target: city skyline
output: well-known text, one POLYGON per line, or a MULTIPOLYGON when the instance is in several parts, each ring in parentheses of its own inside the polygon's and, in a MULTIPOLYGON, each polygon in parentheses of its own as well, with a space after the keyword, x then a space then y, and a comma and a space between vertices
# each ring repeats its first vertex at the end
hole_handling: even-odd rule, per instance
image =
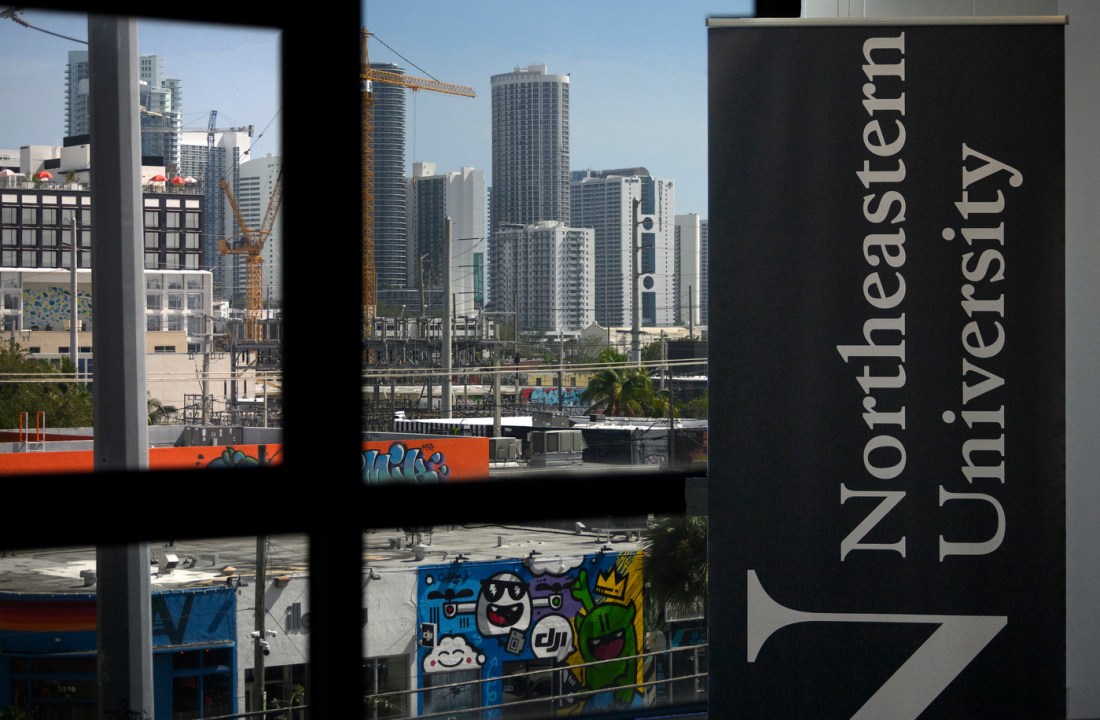
MULTIPOLYGON (((216 127, 254 125, 253 151, 258 157, 281 154, 280 92, 279 77, 280 33, 274 29, 143 19, 137 21, 139 55, 161 55, 165 76, 181 79, 183 122, 184 128, 207 128, 211 111, 216 111, 216 127)), ((8 18, 0 19, 0 52, 6 61, 0 64, 0 85, 12 99, 0 124, 0 149, 14 150, 26 145, 61 146, 65 135, 65 103, 66 69, 69 50, 87 50, 87 15, 32 9, 16 11, 18 22, 8 18)))
POLYGON ((644 166, 654 175, 677 183, 677 214, 694 213, 707 218, 706 18, 714 16, 749 17, 754 9, 751 0, 692 0, 683 3, 641 2, 586 3, 568 0, 549 6, 542 3, 496 3, 485 0, 445 4, 421 1, 363 0, 363 19, 369 33, 368 48, 370 62, 395 62, 413 75, 474 87, 478 95, 473 99, 440 94, 408 92, 406 163, 434 162, 442 173, 469 166, 486 171, 486 182, 491 188, 491 76, 533 64, 546 65, 548 73, 570 75, 570 170, 597 170, 644 166))

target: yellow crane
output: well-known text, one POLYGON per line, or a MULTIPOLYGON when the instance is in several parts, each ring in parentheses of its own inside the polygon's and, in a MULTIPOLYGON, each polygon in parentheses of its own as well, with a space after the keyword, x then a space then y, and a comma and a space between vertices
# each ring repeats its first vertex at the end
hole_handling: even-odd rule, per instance
POLYGON ((373 133, 374 83, 381 83, 416 91, 424 90, 474 98, 476 92, 470 87, 371 68, 368 58, 367 37, 373 35, 364 28, 361 32, 361 61, 362 131, 362 251, 363 273, 363 316, 364 338, 369 336, 377 304, 376 275, 374 256, 374 160, 373 133))
POLYGON ((282 171, 281 166, 273 187, 273 191, 259 229, 252 228, 245 220, 241 212, 237 201, 225 179, 220 180, 221 186, 231 206, 240 231, 240 239, 236 243, 225 240, 220 241, 219 249, 222 254, 244 254, 246 262, 245 314, 245 340, 250 341, 261 341, 260 322, 263 304, 263 248, 272 231, 282 200, 282 191, 281 187, 282 171))

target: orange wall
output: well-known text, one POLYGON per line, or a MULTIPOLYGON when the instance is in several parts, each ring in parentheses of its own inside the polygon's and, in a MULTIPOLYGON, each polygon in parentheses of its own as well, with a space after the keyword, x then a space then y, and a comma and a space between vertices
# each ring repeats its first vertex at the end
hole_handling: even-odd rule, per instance
POLYGON ((449 437, 445 438, 369 441, 362 444, 362 461, 363 481, 369 484, 447 482, 487 479, 489 472, 489 439, 484 437, 449 437))
MULTIPOLYGON (((255 466, 259 464, 259 444, 246 445, 149 448, 149 469, 154 470, 170 469, 236 467, 255 466)), ((13 453, 0 454, 0 475, 61 474, 92 472, 94 463, 93 450, 78 450, 74 451, 13 453)), ((279 464, 282 460, 282 444, 277 444, 265 444, 267 464, 279 464)))

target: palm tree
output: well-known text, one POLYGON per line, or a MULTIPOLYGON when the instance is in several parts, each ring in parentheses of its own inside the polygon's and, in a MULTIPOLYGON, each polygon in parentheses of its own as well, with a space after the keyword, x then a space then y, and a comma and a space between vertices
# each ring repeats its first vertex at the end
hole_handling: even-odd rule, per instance
POLYGON ((651 380, 643 370, 635 368, 610 367, 594 374, 580 397, 582 403, 588 403, 588 413, 601 408, 606 415, 643 415, 652 404, 655 394, 651 380))
POLYGON ((707 516, 671 515, 658 520, 648 531, 641 546, 646 555, 645 578, 647 589, 647 624, 652 623, 651 627, 662 628, 666 625, 666 612, 682 614, 701 610, 705 619, 708 581, 707 544, 707 516))

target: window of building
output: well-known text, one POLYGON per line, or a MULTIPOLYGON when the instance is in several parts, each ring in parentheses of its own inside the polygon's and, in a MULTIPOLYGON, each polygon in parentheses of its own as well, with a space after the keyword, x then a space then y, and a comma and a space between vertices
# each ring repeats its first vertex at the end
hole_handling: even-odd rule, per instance
POLYGON ((146 252, 144 255, 144 265, 145 269, 153 270, 160 269, 159 253, 155 252, 146 252))
POLYGON ((21 210, 21 224, 25 225, 35 225, 40 221, 38 220, 39 214, 38 208, 25 206, 21 210))
POLYGON ((153 231, 146 230, 144 233, 144 246, 147 248, 160 248, 160 233, 153 231))
POLYGON ((157 314, 150 314, 146 316, 147 322, 147 331, 160 331, 162 328, 162 317, 157 314))
POLYGON ((177 229, 181 227, 181 213, 177 212, 166 212, 165 217, 165 227, 173 229, 177 229))
POLYGON ((183 269, 195 270, 200 269, 200 256, 195 253, 190 253, 183 256, 183 269))
POLYGON ((153 290, 158 290, 163 289, 163 276, 159 274, 146 274, 145 279, 146 289, 153 290))
POLYGON ((146 293, 146 308, 152 310, 158 310, 162 309, 163 295, 160 293, 146 293))
POLYGON ((144 226, 147 228, 158 228, 160 225, 160 215, 159 211, 153 210, 144 210, 144 226))
POLYGON ((18 239, 17 230, 13 228, 3 228, 0 232, 0 243, 6 246, 13 246, 18 244, 18 239))
POLYGON ((177 351, 174 345, 158 345, 154 346, 154 353, 173 353, 177 351))
POLYGON ((225 716, 232 711, 230 691, 232 686, 229 668, 233 666, 229 648, 210 649, 178 652, 173 655, 171 708, 173 718, 209 718, 225 716))

